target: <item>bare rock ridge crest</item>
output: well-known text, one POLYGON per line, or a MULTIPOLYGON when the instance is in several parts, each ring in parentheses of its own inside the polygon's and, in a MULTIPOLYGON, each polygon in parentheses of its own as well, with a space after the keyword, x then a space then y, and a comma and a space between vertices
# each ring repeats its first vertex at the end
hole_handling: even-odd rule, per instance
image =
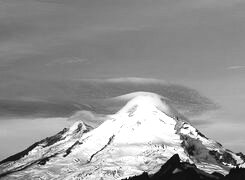
POLYGON ((220 143, 208 138, 195 128, 172 107, 168 103, 164 97, 153 93, 142 92, 134 94, 134 97, 122 96, 119 98, 128 98, 129 100, 125 106, 116 113, 106 116, 106 121, 96 128, 91 130, 82 120, 74 123, 70 128, 66 128, 57 134, 37 142, 25 150, 10 157, 0 162, 0 178, 5 179, 92 179, 123 179, 134 176, 140 175, 144 172, 150 175, 156 174, 160 169, 173 155, 177 154, 181 162, 192 164, 203 172, 208 174, 216 172, 220 174, 226 175, 231 168, 240 167, 245 167, 245 156, 240 153, 235 153, 224 148, 220 143))

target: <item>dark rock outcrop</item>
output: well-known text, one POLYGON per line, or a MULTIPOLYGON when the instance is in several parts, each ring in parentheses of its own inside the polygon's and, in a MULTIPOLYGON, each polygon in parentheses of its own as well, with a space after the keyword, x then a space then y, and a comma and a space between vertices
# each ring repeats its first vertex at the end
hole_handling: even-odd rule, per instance
POLYGON ((212 150, 213 151, 209 151, 209 154, 213 156, 216 160, 216 161, 220 163, 224 163, 231 164, 235 166, 236 165, 236 161, 232 156, 231 154, 227 152, 219 153, 218 151, 212 150))
POLYGON ((235 168, 231 169, 228 175, 223 179, 221 180, 245 180, 245 169, 243 168, 235 168))
POLYGON ((241 168, 235 168, 231 169, 229 174, 225 176, 219 173, 215 172, 211 174, 209 174, 199 169, 193 164, 188 163, 184 162, 180 162, 179 154, 175 154, 163 165, 162 166, 158 172, 152 175, 150 175, 145 172, 141 175, 128 178, 127 180, 245 180, 245 169, 241 168))

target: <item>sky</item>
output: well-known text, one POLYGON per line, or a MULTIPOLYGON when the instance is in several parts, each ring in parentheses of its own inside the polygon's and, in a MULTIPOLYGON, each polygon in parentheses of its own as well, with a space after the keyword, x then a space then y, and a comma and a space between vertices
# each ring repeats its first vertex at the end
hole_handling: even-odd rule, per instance
POLYGON ((214 112, 205 114, 201 117, 211 123, 199 127, 206 135, 215 139, 228 148, 245 152, 244 128, 245 86, 244 80, 245 76, 245 2, 241 0, 136 0, 6 0, 0 0, 0 95, 2 99, 18 96, 17 92, 7 91, 5 87, 12 83, 21 88, 22 82, 26 83, 51 81, 71 81, 83 79, 119 78, 126 77, 154 78, 184 85, 195 89, 212 100, 219 105, 220 109, 214 112))

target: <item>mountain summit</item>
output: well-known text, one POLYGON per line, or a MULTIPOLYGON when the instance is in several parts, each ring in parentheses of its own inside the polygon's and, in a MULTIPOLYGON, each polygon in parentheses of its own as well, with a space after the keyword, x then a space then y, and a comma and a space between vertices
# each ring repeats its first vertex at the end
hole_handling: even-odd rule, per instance
POLYGON ((175 154, 178 154, 181 161, 193 164, 203 171, 209 173, 218 172, 222 174, 227 174, 231 168, 238 166, 241 167, 245 166, 243 153, 236 154, 226 149, 220 144, 208 138, 196 129, 173 108, 167 102, 164 98, 156 94, 142 92, 131 98, 123 108, 115 114, 108 115, 105 122, 95 129, 90 130, 88 126, 81 121, 77 122, 69 128, 66 128, 57 134, 40 141, 34 144, 25 150, 6 159, 0 162, 0 176, 4 179, 77 179, 121 179, 141 174, 146 171, 149 174, 155 174, 165 162, 175 154))

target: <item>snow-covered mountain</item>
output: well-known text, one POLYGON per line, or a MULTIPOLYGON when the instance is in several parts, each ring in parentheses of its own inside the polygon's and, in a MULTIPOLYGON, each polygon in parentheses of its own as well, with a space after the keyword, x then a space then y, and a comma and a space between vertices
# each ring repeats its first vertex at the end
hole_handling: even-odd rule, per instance
POLYGON ((121 179, 141 174, 145 172, 152 174, 156 173, 165 162, 175 154, 178 154, 182 162, 194 163, 200 169, 208 173, 217 172, 224 174, 228 173, 230 168, 238 166, 242 167, 245 166, 245 157, 242 153, 236 154, 226 149, 220 144, 206 137, 195 128, 165 101, 165 99, 157 94, 142 92, 131 98, 123 108, 115 114, 108 115, 105 122, 95 129, 92 129, 81 121, 77 122, 69 128, 66 128, 57 134, 34 144, 25 150, 0 162, 0 176, 4 179, 90 179, 121 179))

